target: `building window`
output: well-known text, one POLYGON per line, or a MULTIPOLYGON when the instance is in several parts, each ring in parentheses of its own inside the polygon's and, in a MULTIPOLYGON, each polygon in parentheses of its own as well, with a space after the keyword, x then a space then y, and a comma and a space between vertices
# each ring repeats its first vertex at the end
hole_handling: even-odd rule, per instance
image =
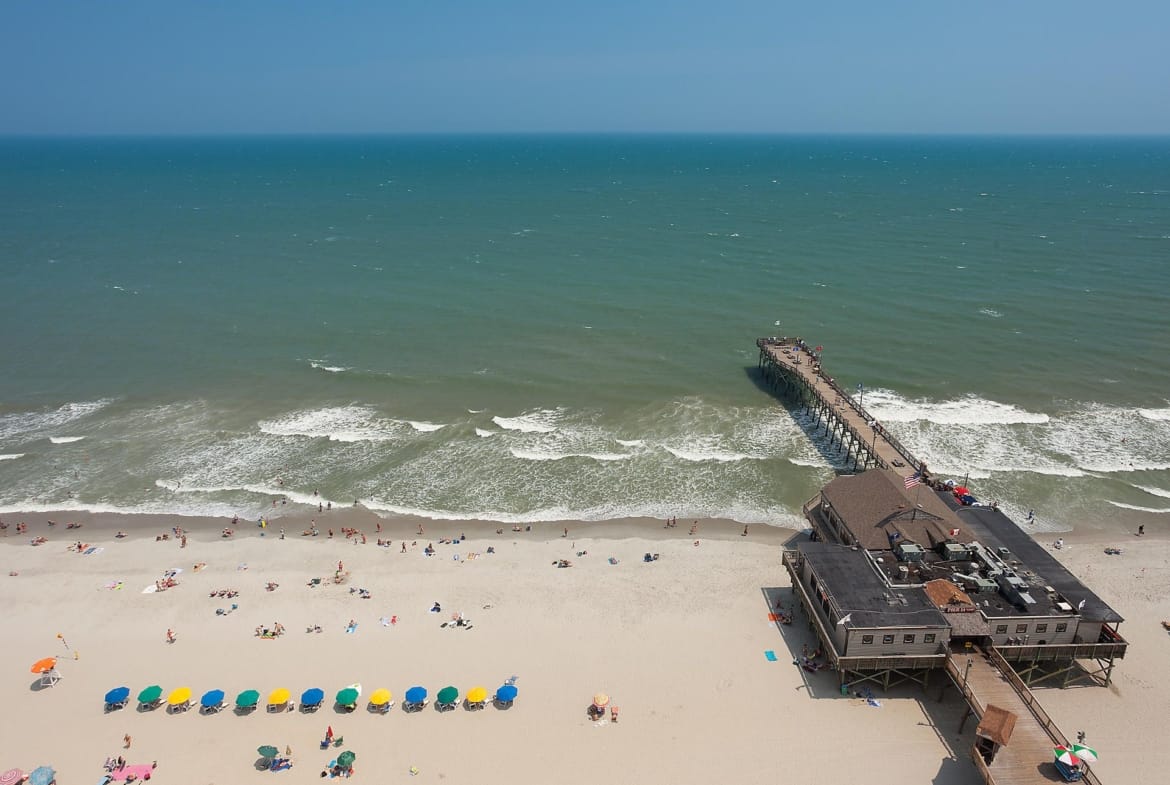
POLYGON ((873 643, 874 635, 862 635, 862 645, 869 645, 873 643))
POLYGON ((903 637, 903 644, 914 644, 916 635, 912 634, 905 634, 903 637))
POLYGON ((934 643, 936 640, 936 634, 932 633, 925 634, 923 639, 924 643, 934 643))
POLYGON ((893 645, 895 637, 893 634, 883 635, 883 644, 888 645, 893 645))
POLYGON ((999 635, 1003 634, 1007 634, 1007 630, 1008 628, 1006 624, 1002 625, 997 625, 996 630, 996 634, 999 635))
POLYGON ((1059 633, 1067 631, 1067 623, 1057 623, 1055 632, 1059 633))
POLYGON ((1036 625, 1035 632, 1038 633, 1043 633, 1047 632, 1048 626, 1046 623, 1041 623, 1036 625))
POLYGON ((1016 634, 1023 634, 1027 633, 1028 627, 1026 623, 1024 624, 1017 624, 1015 630, 1016 634))

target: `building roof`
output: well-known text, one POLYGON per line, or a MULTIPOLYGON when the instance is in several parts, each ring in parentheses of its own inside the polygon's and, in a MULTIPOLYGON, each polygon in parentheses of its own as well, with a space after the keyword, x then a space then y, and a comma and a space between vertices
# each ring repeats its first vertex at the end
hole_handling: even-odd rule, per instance
POLYGON ((881 580, 868 562, 868 556, 863 550, 833 543, 819 542, 806 542, 798 546, 817 578, 817 589, 812 592, 820 599, 826 594, 843 616, 848 615, 847 627, 855 628, 904 627, 947 627, 947 621, 920 588, 892 589, 881 580))
POLYGON ((1053 587, 1077 612, 1081 619, 1119 624, 1124 619, 1075 576, 1047 550, 1001 511, 984 506, 960 507, 949 492, 939 492, 936 496, 942 503, 952 505, 967 527, 980 543, 994 550, 1004 546, 1029 571, 1035 574, 1032 582, 1053 587))
POLYGON ((976 734, 990 739, 997 744, 1006 746, 1009 742, 1017 721, 1017 715, 994 704, 990 704, 986 707, 984 715, 976 730, 976 734))
POLYGON ((944 579, 938 579, 925 582, 924 589, 928 598, 934 605, 944 612, 975 612, 977 608, 968 595, 952 582, 944 579))
POLYGON ((857 475, 845 475, 835 478, 822 489, 821 499, 830 506, 861 547, 870 550, 890 550, 893 544, 899 542, 915 543, 927 549, 946 541, 970 543, 974 538, 950 506, 928 487, 922 486, 913 490, 905 490, 903 477, 891 469, 871 469, 857 475))

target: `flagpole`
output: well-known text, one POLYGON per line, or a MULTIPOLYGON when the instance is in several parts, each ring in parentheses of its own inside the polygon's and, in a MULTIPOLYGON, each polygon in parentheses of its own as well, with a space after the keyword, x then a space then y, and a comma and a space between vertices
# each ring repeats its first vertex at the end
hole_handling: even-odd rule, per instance
POLYGON ((916 519, 916 514, 918 507, 918 500, 922 485, 921 479, 918 480, 920 481, 916 484, 915 488, 914 509, 912 513, 912 521, 916 519))

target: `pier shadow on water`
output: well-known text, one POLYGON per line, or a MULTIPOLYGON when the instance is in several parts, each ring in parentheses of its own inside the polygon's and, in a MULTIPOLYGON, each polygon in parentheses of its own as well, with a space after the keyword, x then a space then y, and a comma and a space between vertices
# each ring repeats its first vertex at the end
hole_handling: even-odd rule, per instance
POLYGON ((858 473, 859 469, 855 471, 847 455, 838 442, 826 433, 822 433, 822 427, 815 417, 806 414, 802 406, 784 397, 768 384, 760 368, 756 366, 744 366, 745 374, 755 387, 766 394, 780 405, 805 436, 808 442, 835 473, 839 475, 849 475, 858 473))

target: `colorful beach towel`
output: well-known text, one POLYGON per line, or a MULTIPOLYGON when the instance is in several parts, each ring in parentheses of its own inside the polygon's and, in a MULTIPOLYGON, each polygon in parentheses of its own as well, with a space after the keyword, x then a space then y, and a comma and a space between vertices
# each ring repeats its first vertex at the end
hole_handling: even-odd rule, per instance
POLYGON ((147 773, 151 773, 153 770, 152 764, 136 764, 126 766, 121 769, 117 769, 111 773, 111 778, 115 781, 125 781, 131 775, 135 775, 137 781, 142 781, 147 773))
POLYGON ((773 650, 765 650, 764 654, 768 662, 773 662, 777 661, 777 656, 773 650))

